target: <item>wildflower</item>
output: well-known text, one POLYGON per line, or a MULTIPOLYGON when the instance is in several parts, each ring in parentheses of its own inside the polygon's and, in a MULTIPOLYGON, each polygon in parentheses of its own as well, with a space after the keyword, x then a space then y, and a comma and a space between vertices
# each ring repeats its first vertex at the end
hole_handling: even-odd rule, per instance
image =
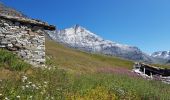
POLYGON ((49 67, 48 70, 51 70, 51 67, 49 67))
POLYGON ((39 87, 38 85, 38 88, 42 88, 41 84, 39 87))
POLYGON ((1 80, 0 80, 1 83, 3 81, 1 80))
POLYGON ((47 85, 44 85, 44 87, 47 87, 47 85))
POLYGON ((57 87, 57 91, 60 91, 62 89, 58 88, 57 87))
POLYGON ((39 88, 40 87, 36 87, 37 91, 39 88))
POLYGON ((32 82, 28 82, 28 84, 32 84, 32 82))
POLYGON ((34 84, 32 84, 32 87, 35 88, 37 86, 34 84))
POLYGON ((121 89, 116 90, 123 95, 125 94, 125 91, 121 89))
POLYGON ((22 86, 22 90, 25 90, 25 86, 22 86))
POLYGON ((5 99, 5 100, 9 100, 6 96, 5 99))
POLYGON ((15 97, 20 98, 19 94, 18 96, 15 97))
POLYGON ((54 97, 51 97, 52 100, 54 100, 54 97))
POLYGON ((47 96, 46 99, 48 100, 49 98, 49 96, 47 96))
POLYGON ((25 76, 22 77, 22 82, 25 82, 28 78, 25 76))
POLYGON ((26 85, 25 87, 28 88, 30 86, 26 85))
POLYGON ((44 94, 44 92, 39 92, 42 94, 44 94))
POLYGON ((46 69, 49 67, 45 66, 43 67, 46 69))
POLYGON ((47 84, 46 80, 44 83, 45 84, 47 84))
POLYGON ((29 96, 29 97, 31 100, 33 96, 29 96))
POLYGON ((2 96, 1 92, 0 95, 1 96, 2 96))

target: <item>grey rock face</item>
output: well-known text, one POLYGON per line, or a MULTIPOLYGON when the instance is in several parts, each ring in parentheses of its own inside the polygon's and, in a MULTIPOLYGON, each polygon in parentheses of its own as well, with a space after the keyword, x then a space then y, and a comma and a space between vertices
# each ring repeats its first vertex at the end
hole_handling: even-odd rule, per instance
POLYGON ((170 51, 160 51, 152 53, 151 57, 152 56, 153 57, 166 59, 170 59, 170 51))
POLYGON ((136 47, 125 45, 114 42, 108 40, 104 40, 104 39, 98 36, 84 28, 80 26, 76 25, 75 26, 67 29, 62 30, 58 30, 54 32, 48 32, 51 38, 56 41, 66 45, 70 47, 85 51, 93 53, 96 53, 108 55, 120 57, 127 59, 141 61, 149 61, 150 63, 151 59, 150 56, 149 56, 141 51, 141 50, 136 47))

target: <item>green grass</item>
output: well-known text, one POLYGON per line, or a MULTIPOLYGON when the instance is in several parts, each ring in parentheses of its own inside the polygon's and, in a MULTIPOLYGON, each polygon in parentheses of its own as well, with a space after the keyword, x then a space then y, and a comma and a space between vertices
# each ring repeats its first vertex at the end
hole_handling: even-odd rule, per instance
POLYGON ((20 58, 16 55, 11 52, 4 49, 0 49, 0 67, 4 67, 10 70, 15 70, 19 71, 24 70, 31 66, 32 65, 30 65, 27 63, 26 63, 20 58))
POLYGON ((2 79, 4 80, 0 81, 0 85, 2 89, 0 89, 0 95, 1 93, 0 99, 4 99, 6 97, 10 99, 15 99, 19 96, 21 100, 53 100, 52 97, 55 100, 109 100, 121 100, 119 99, 128 100, 168 100, 170 97, 170 89, 169 85, 156 81, 152 81, 146 80, 136 77, 130 77, 125 75, 113 74, 100 73, 82 74, 81 75, 77 74, 71 74, 66 71, 62 69, 54 68, 54 67, 50 69, 43 69, 37 68, 29 69, 29 71, 25 73, 15 74, 19 76, 17 80, 15 76, 11 76, 9 80, 2 79))
POLYGON ((46 49, 47 47, 46 53, 48 57, 50 57, 55 64, 56 65, 62 68, 69 70, 73 72, 91 72, 95 72, 97 69, 102 68, 108 67, 111 68, 120 67, 128 69, 131 69, 133 65, 133 62, 131 61, 125 60, 118 58, 114 57, 110 57, 102 55, 95 54, 91 54, 84 52, 79 51, 74 49, 71 49, 59 44, 49 40, 46 40, 46 49))
POLYGON ((152 65, 160 68, 166 68, 170 69, 170 65, 164 65, 158 64, 154 64, 152 65))
MULTIPOLYGON (((0 54, 6 54, 11 55, 4 58, 7 60, 1 60, 2 64, 8 67, 0 67, 0 100, 2 99, 8 98, 11 100, 71 100, 169 100, 170 96, 170 85, 157 81, 146 80, 139 77, 134 77, 124 74, 116 73, 112 72, 110 73, 97 71, 102 68, 106 70, 110 70, 118 68, 131 69, 134 62, 114 57, 109 57, 101 55, 95 54, 90 54, 76 50, 65 47, 59 44, 57 44, 51 41, 47 40, 46 43, 47 55, 47 59, 46 63, 48 67, 44 69, 40 68, 29 68, 25 70, 9 70, 11 64, 12 67, 13 57, 14 55, 7 51, 0 51, 0 54)), ((15 60, 23 61, 15 55, 16 56, 15 60)))

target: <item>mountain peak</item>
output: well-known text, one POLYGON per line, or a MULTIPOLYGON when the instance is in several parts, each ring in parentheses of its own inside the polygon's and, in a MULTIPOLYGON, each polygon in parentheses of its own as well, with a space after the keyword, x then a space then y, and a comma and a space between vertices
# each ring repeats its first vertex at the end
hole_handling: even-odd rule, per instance
POLYGON ((108 55, 116 56, 133 60, 144 60, 148 61, 151 59, 146 55, 141 51, 141 50, 136 47, 129 46, 127 45, 121 44, 107 40, 105 40, 99 36, 94 33, 90 31, 85 28, 82 27, 78 24, 77 24, 73 26, 73 27, 62 30, 57 31, 53 34, 49 34, 51 38, 58 42, 66 45, 73 48, 77 48, 77 49, 85 51, 94 53, 98 53, 108 55))
POLYGON ((157 51, 159 52, 155 52, 150 55, 153 57, 166 59, 170 59, 170 51, 157 51))
POLYGON ((77 30, 82 31, 86 30, 86 29, 78 24, 76 24, 72 27, 76 32, 77 30))
POLYGON ((82 27, 78 24, 76 24, 72 27, 76 29, 77 28, 82 27))

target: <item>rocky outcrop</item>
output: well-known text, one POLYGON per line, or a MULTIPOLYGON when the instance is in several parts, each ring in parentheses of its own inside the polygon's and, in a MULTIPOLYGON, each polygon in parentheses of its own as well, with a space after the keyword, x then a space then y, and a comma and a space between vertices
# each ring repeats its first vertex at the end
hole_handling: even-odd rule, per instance
POLYGON ((48 25, 47 23, 36 20, 20 17, 9 16, 5 15, 0 15, 0 48, 4 48, 12 51, 19 55, 22 58, 29 63, 35 66, 43 66, 45 63, 45 39, 44 30, 55 30, 55 27, 51 25, 48 25))

